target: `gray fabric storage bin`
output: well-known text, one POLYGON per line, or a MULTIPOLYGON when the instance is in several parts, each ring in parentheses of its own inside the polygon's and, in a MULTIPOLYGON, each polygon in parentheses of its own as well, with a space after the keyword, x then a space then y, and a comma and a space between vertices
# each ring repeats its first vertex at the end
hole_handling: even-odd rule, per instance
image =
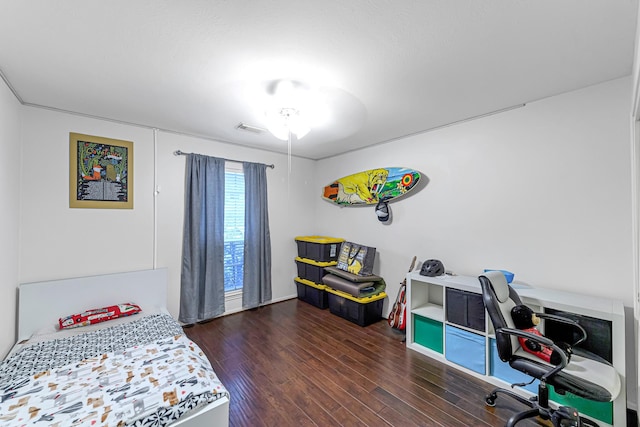
POLYGON ((481 294, 456 289, 446 288, 446 315, 447 321, 465 327, 481 331, 485 331, 485 309, 481 294))

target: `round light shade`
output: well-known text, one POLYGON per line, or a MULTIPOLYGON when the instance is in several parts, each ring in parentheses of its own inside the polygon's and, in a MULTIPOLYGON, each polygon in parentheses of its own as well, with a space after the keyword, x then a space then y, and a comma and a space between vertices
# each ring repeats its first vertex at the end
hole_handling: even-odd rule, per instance
POLYGON ((283 108, 272 109, 267 111, 267 129, 277 138, 283 140, 288 140, 289 132, 296 135, 297 140, 303 137, 310 131, 310 127, 301 112, 295 108, 289 107, 285 107, 283 108))

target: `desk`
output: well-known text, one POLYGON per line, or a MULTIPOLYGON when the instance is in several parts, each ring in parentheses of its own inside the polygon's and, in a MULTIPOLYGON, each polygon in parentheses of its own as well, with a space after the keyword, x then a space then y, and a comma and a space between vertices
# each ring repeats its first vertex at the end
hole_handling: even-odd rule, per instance
MULTIPOLYGON (((495 351, 495 333, 489 317, 482 312, 482 319, 460 320, 460 316, 446 316, 453 309, 452 304, 460 304, 458 295, 469 295, 463 299, 472 307, 482 295, 478 277, 462 276, 425 277, 416 272, 407 273, 407 311, 406 344, 408 348, 473 375, 497 386, 506 386, 515 381, 510 375, 519 373, 509 367, 503 369, 495 351), (460 292, 452 294, 451 290, 460 292)), ((563 397, 551 392, 554 403, 574 406, 601 425, 626 426, 625 351, 625 328, 624 307, 621 301, 581 295, 561 291, 531 287, 514 283, 512 285, 526 305, 539 312, 560 311, 580 316, 587 316, 611 330, 611 347, 608 352, 611 356, 611 362, 620 376, 621 384, 620 394, 613 403, 592 402, 570 395, 563 397)), ((537 386, 524 389, 515 389, 527 397, 537 392, 537 386)))

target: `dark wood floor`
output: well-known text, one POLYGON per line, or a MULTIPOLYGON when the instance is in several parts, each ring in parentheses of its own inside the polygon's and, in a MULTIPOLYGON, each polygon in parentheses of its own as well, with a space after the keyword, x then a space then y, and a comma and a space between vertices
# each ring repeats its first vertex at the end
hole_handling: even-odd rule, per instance
MULTIPOLYGON (((391 329, 384 320, 364 328, 304 302, 295 299, 224 317, 185 329, 187 335, 205 351, 218 375, 231 394, 230 419, 231 426, 453 426, 503 426, 513 410, 523 410, 522 406, 507 398, 498 399, 496 407, 492 408, 484 406, 484 395, 492 389, 491 385, 406 348, 401 334, 391 329)), ((527 421, 518 425, 527 426, 551 425, 543 422, 527 421)))

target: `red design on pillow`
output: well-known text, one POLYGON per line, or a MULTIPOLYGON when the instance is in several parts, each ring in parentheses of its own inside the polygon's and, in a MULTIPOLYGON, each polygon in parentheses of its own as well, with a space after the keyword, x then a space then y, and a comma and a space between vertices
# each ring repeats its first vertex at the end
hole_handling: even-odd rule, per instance
POLYGON ((123 303, 121 304, 95 309, 88 310, 84 312, 64 317, 59 319, 59 323, 60 329, 66 329, 90 325, 121 317, 137 314, 142 311, 138 305, 131 303, 123 303))

